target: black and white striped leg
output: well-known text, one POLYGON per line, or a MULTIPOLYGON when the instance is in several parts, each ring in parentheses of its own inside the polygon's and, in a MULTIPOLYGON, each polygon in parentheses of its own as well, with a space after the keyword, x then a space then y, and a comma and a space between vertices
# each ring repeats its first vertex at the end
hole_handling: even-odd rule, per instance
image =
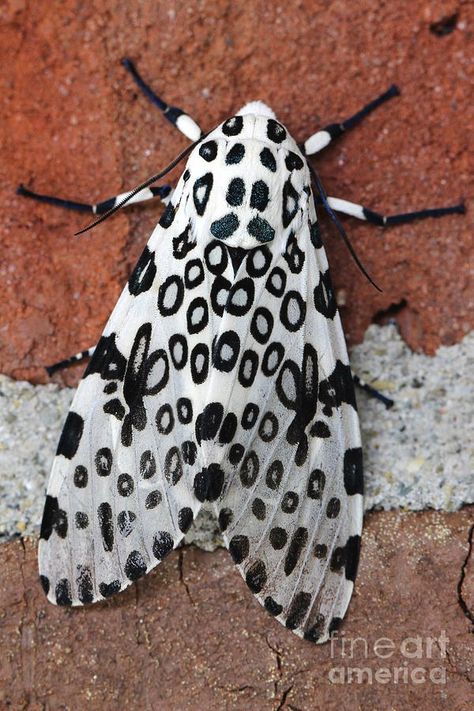
POLYGON ((193 142, 199 139, 203 134, 202 130, 196 122, 187 114, 179 108, 169 105, 159 97, 143 79, 136 69, 132 61, 128 58, 123 58, 122 63, 125 68, 131 75, 137 85, 149 100, 161 110, 166 118, 182 133, 193 142))
POLYGON ((369 385, 364 381, 356 375, 353 375, 353 378, 355 385, 363 390, 371 397, 380 401, 389 409, 394 405, 394 400, 384 395, 379 391, 373 387, 369 385))
POLYGON ((304 142, 304 152, 306 156, 312 155, 322 150, 335 139, 358 124, 369 114, 385 102, 396 96, 400 95, 400 91, 396 85, 392 85, 388 90, 366 105, 352 116, 344 121, 339 123, 333 123, 328 125, 311 136, 304 142))
POLYGON ((76 354, 66 359, 60 361, 54 364, 44 367, 50 377, 55 373, 72 365, 87 359, 92 356, 96 348, 96 346, 90 348, 76 354))
POLYGON ((361 205, 338 198, 328 196, 327 201, 329 205, 333 210, 368 222, 382 227, 408 223, 420 219, 442 217, 451 214, 465 214, 465 205, 461 203, 451 206, 439 208, 431 208, 388 216, 382 215, 367 208, 361 205))
MULTIPOLYGON (((121 202, 130 193, 124 193, 100 202, 96 204, 91 204, 73 201, 68 200, 52 196, 40 194, 32 191, 22 185, 17 188, 17 194, 34 199, 34 200, 67 209, 82 212, 89 212, 100 215, 107 212, 121 202)), ((131 198, 126 205, 143 202, 154 198, 159 197, 163 203, 168 204, 171 191, 171 187, 167 185, 161 186, 153 186, 142 190, 131 198)))

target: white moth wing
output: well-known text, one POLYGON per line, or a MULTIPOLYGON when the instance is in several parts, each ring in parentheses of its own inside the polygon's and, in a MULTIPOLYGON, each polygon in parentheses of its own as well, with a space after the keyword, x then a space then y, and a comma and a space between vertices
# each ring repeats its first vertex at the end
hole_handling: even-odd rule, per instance
POLYGON ((231 377, 213 370, 210 393, 229 395, 223 400, 228 417, 231 411, 238 424, 232 443, 214 453, 227 473, 221 498, 214 504, 225 541, 245 581, 267 610, 295 633, 316 642, 324 642, 343 617, 351 597, 358 559, 362 521, 362 453, 353 385, 342 328, 330 282, 326 256, 319 237, 313 200, 309 197, 309 216, 296 231, 284 231, 283 253, 278 235, 269 245, 253 251, 242 262, 234 284, 247 279, 255 259, 266 265, 257 276, 253 265, 251 275, 255 288, 251 318, 244 319, 226 312, 221 322, 221 332, 236 332, 240 338, 240 357, 231 377))
POLYGON ((177 204, 184 185, 182 180, 139 261, 113 312, 76 393, 61 437, 48 486, 39 547, 39 565, 41 581, 50 601, 59 604, 82 604, 102 599, 122 589, 151 569, 178 544, 200 508, 192 487, 195 471, 201 466, 194 431, 195 416, 202 408, 200 383, 205 381, 209 364, 211 341, 206 304, 209 287, 202 250, 193 241, 186 210, 177 204))

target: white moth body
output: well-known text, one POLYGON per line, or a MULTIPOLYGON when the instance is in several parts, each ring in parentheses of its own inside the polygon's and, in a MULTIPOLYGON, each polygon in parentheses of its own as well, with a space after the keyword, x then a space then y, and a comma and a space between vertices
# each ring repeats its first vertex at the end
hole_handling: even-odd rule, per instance
POLYGON ((300 636, 322 643, 337 626, 348 607, 357 568, 362 520, 362 456, 352 377, 324 250, 319 234, 307 162, 294 140, 264 104, 254 101, 206 136, 193 150, 170 201, 117 304, 74 398, 51 474, 40 542, 40 575, 49 600, 58 604, 82 604, 109 597, 146 573, 178 545, 205 501, 212 504, 226 543, 248 586, 269 612, 300 636))

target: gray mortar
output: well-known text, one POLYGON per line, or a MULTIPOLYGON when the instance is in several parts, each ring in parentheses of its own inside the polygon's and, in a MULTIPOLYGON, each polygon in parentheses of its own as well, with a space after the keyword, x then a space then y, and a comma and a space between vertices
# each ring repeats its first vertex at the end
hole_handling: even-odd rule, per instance
MULTIPOLYGON (((395 400, 395 406, 389 410, 363 393, 358 394, 365 457, 366 487, 365 509, 401 508, 415 510, 430 508, 452 511, 474 500, 473 471, 474 449, 471 428, 474 411, 474 382, 472 378, 474 355, 474 331, 458 345, 440 348, 434 358, 412 353, 402 341, 394 326, 370 326, 363 343, 352 350, 351 361, 355 372, 395 400)), ((17 535, 37 535, 43 504, 46 481, 62 426, 74 391, 53 385, 33 386, 26 382, 17 382, 0 375, 0 537, 4 539, 17 535)), ((198 524, 185 539, 209 550, 221 541, 209 513, 203 511, 198 524)))

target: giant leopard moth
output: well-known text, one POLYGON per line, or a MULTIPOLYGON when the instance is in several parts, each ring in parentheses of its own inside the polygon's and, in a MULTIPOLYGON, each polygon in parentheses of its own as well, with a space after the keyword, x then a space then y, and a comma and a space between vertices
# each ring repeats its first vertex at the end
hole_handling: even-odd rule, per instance
POLYGON ((316 204, 323 204, 335 221, 334 209, 382 226, 464 211, 461 205, 387 217, 346 201, 326 196, 318 180, 313 190, 308 156, 316 153, 397 92, 394 86, 345 122, 328 125, 299 146, 267 105, 253 101, 205 136, 189 115, 157 98, 127 59, 125 65, 144 92, 187 137, 194 141, 185 169, 171 196, 167 187, 151 187, 151 180, 131 192, 92 206, 39 195, 20 187, 22 194, 66 207, 108 214, 124 204, 159 196, 168 204, 95 347, 52 368, 92 355, 64 425, 48 486, 39 544, 39 577, 49 601, 61 605, 79 605, 106 599, 150 571, 180 543, 204 504, 214 509, 225 543, 249 588, 268 612, 298 635, 314 642, 324 642, 342 621, 350 600, 358 566, 363 508, 362 453, 352 374, 316 214, 316 204))

